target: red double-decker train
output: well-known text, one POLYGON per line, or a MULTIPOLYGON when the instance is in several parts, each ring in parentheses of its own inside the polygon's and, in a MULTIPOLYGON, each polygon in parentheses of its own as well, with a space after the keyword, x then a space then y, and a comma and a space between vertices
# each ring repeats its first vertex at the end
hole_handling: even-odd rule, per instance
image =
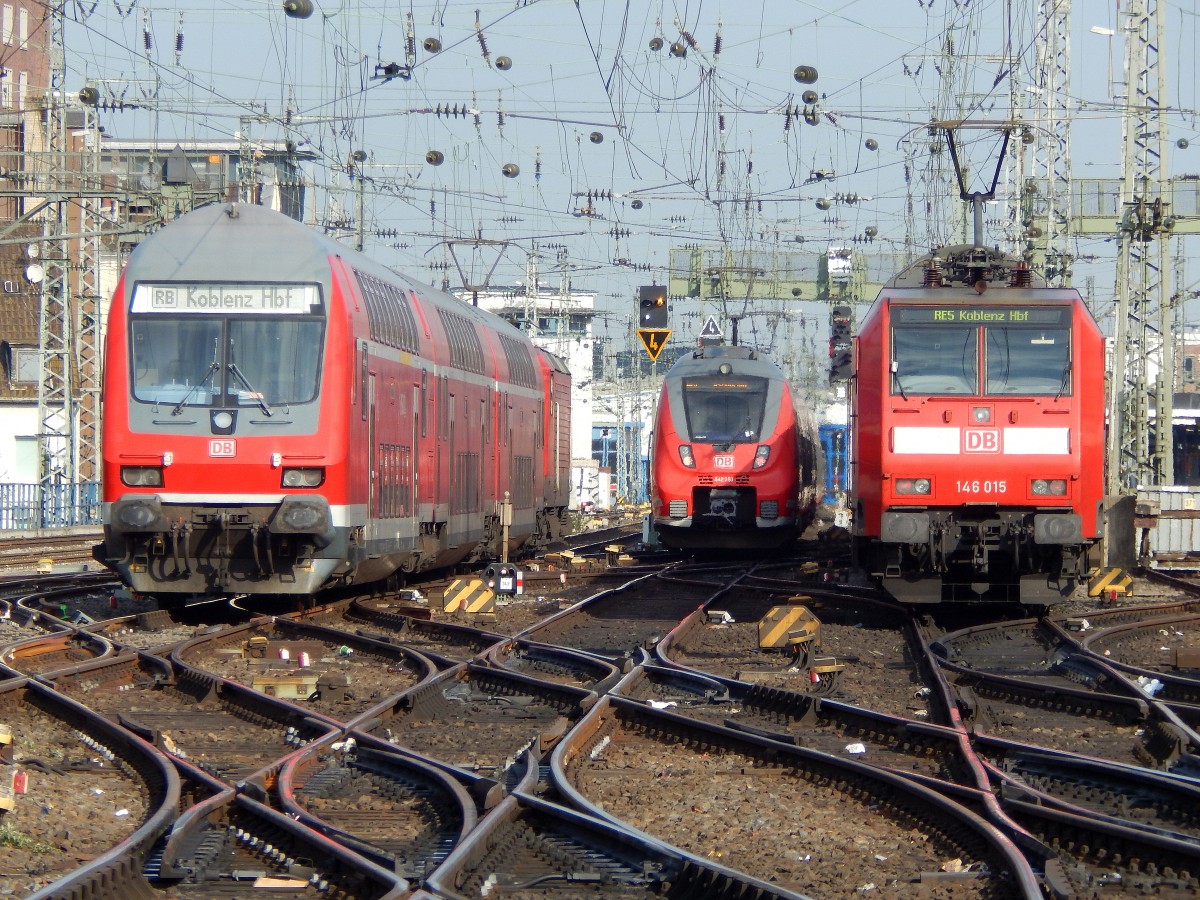
POLYGON ((565 528, 570 486, 570 377, 561 361, 532 345, 522 332, 495 316, 379 265, 301 223, 260 206, 221 204, 201 208, 165 226, 136 247, 114 295, 108 322, 102 449, 104 541, 95 551, 132 589, 169 602, 191 594, 267 594, 308 596, 328 586, 376 581, 469 561, 499 558, 506 540, 513 550, 559 538, 565 528))
POLYGON ((1018 260, 974 244, 942 248, 888 281, 862 321, 855 341, 856 369, 852 395, 854 517, 860 561, 895 596, 910 603, 994 599, 1043 606, 1068 595, 1088 570, 1088 549, 1100 536, 1104 475, 1105 417, 1105 341, 1079 292, 1071 288, 1050 288, 1018 260))
POLYGON ((652 452, 652 510, 654 527, 663 545, 682 550, 751 550, 777 547, 794 538, 814 517, 823 480, 823 460, 815 421, 807 406, 794 395, 782 370, 771 359, 746 346, 706 345, 680 358, 665 375, 656 414, 652 452))

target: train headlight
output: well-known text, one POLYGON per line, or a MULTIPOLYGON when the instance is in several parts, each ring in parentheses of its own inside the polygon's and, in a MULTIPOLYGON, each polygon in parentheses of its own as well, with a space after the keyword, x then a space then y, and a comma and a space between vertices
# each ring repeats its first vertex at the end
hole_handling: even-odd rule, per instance
POLYGON ((159 466, 121 466, 120 471, 120 476, 122 483, 128 486, 145 487, 161 487, 163 483, 163 469, 159 466))
POLYGON ((325 472, 324 467, 307 467, 303 468, 283 468, 282 473, 282 486, 286 488, 313 488, 318 487, 324 482, 325 472))
POLYGON ((974 423, 979 424, 990 423, 992 416, 990 407, 972 407, 972 419, 974 423))
POLYGON ((770 454, 770 447, 766 445, 759 445, 755 454, 752 467, 754 469, 759 469, 765 466, 769 460, 770 454))
POLYGON ((696 464, 691 445, 686 444, 681 444, 678 449, 679 455, 682 463, 684 467, 694 469, 696 464))
POLYGON ((1031 484, 1031 494, 1039 496, 1066 496, 1067 490, 1067 483, 1065 479, 1034 479, 1031 484))
POLYGON ((895 480, 894 487, 895 494, 912 495, 927 495, 931 493, 931 480, 927 478, 900 478, 895 480))

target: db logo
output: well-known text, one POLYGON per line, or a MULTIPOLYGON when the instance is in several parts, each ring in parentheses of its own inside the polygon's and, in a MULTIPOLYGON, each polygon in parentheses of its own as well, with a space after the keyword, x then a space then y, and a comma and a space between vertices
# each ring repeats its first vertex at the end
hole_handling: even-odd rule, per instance
POLYGON ((733 455, 714 455, 713 460, 714 467, 718 469, 730 469, 734 468, 735 460, 733 455))
POLYGON ((989 453, 998 453, 1000 449, 1000 440, 999 431, 995 430, 969 429, 965 431, 964 445, 964 452, 989 453))
POLYGON ((214 439, 210 441, 209 450, 210 457, 234 457, 236 454, 236 442, 232 439, 214 439))

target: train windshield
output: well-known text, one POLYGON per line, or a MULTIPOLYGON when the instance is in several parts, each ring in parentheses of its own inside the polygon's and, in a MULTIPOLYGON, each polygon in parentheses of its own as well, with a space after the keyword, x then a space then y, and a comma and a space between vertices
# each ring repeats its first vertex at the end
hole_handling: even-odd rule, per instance
POLYGON ((287 316, 156 315, 131 315, 132 379, 133 398, 144 402, 203 407, 254 406, 265 408, 310 402, 317 396, 323 347, 324 321, 319 318, 287 316))
POLYGON ((992 395, 1020 394, 1051 395, 1069 395, 1071 387, 1070 382, 1071 368, 1069 330, 1065 328, 1032 329, 1021 327, 988 327, 986 347, 986 392, 992 395))
POLYGON ((712 376, 688 378, 683 381, 682 392, 689 435, 692 441, 711 443, 753 443, 759 441, 766 403, 767 379, 753 376, 712 376))
POLYGON ((1072 393, 1069 307, 1047 307, 1026 309, 898 307, 892 309, 891 391, 893 395, 1039 395, 1064 396, 1072 393))
POLYGON ((893 328, 892 383, 892 394, 906 394, 971 395, 977 393, 978 377, 977 360, 978 328, 957 326, 898 326, 893 328))

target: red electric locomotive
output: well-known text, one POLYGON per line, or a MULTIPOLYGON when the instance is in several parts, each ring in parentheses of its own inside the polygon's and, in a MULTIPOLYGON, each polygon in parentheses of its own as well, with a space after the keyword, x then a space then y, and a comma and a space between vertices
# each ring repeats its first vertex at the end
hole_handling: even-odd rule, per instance
POLYGON ((857 337, 852 423, 855 524, 861 561, 894 596, 909 602, 985 599, 1015 600, 1041 607, 1068 594, 1087 570, 1087 549, 1098 538, 1104 482, 1105 404, 1104 400, 1105 342, 1081 295, 1072 288, 1049 288, 1019 261, 975 244, 945 248, 914 264, 887 283, 864 318, 857 337))
POLYGON ((777 547, 794 538, 811 521, 816 509, 823 461, 815 422, 807 407, 794 396, 782 370, 774 362, 749 347, 707 345, 679 359, 665 376, 656 413, 652 452, 652 501, 654 526, 663 544, 681 550, 725 549, 740 550, 777 547))
POLYGON ((222 204, 191 212, 147 238, 133 253, 114 296, 108 325, 103 430, 104 540, 95 554, 133 589, 160 598, 198 593, 308 595, 328 586, 366 582, 498 556, 506 539, 513 549, 562 536, 569 496, 570 377, 560 361, 533 346, 523 333, 498 318, 390 270, 286 216, 258 206, 222 204))

